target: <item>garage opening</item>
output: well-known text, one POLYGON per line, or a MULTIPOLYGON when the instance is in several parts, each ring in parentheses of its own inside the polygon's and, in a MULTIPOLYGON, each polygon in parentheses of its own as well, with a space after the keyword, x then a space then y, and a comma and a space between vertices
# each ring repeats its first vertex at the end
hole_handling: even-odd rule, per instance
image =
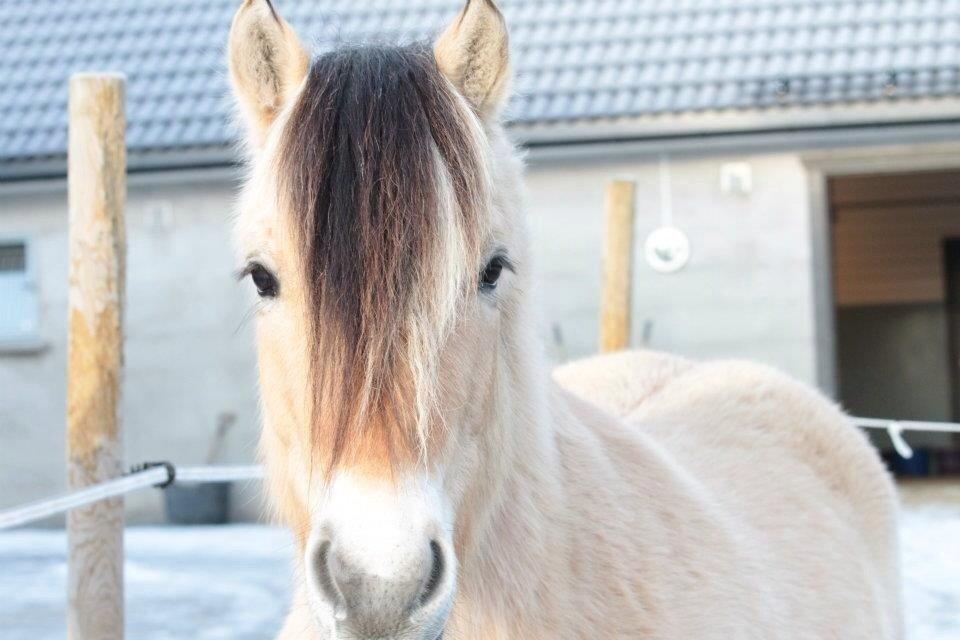
MULTIPOLYGON (((934 421, 960 421, 960 170, 834 177, 829 184, 833 260, 838 396, 847 411, 857 416, 934 421)), ((912 461, 897 460, 883 434, 874 436, 879 447, 887 452, 894 471, 923 475, 960 472, 960 446, 951 434, 910 434, 917 453, 912 461)))

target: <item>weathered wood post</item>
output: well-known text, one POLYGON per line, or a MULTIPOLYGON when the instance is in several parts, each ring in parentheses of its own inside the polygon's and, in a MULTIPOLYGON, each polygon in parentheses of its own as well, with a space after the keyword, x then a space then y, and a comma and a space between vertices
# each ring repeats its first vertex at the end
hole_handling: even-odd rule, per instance
POLYGON ((633 235, 635 189, 635 182, 628 180, 612 180, 607 185, 605 197, 605 232, 603 244, 603 255, 600 331, 600 352, 606 352, 629 348, 630 340, 633 235))
MULTIPOLYGON (((69 87, 68 195, 69 207, 69 320, 67 388, 67 471, 70 489, 76 489, 123 474, 119 408, 123 347, 122 317, 125 282, 125 237, 123 211, 125 199, 124 79, 116 75, 82 74, 72 76, 69 87)), ((114 640, 123 638, 123 499, 115 498, 70 511, 67 518, 68 558, 68 637, 72 640, 114 640)))

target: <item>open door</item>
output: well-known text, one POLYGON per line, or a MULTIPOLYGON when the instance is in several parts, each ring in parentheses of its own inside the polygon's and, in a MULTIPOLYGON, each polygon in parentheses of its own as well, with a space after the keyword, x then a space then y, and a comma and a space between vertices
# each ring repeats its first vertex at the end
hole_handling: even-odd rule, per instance
MULTIPOLYGON (((866 417, 935 421, 960 420, 960 172, 911 173, 846 176, 830 179, 830 192, 836 338, 838 398, 850 414, 866 417)), ((929 469, 935 472, 938 460, 954 449, 953 438, 946 434, 911 433, 909 439, 924 460, 931 453, 929 469)), ((877 446, 890 449, 885 433, 871 433, 877 446)))

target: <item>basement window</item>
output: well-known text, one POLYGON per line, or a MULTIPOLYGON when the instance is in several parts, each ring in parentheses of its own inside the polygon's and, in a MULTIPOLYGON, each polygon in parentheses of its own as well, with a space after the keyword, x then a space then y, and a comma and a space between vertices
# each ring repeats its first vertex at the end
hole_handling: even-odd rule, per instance
POLYGON ((40 345, 39 326, 39 306, 38 293, 31 263, 28 241, 0 239, 0 351, 11 352, 36 350, 40 345))

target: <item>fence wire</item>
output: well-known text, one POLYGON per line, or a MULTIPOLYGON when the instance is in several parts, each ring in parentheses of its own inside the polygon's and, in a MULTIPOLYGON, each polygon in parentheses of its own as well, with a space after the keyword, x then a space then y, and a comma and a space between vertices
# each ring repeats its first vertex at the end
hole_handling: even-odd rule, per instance
POLYGON ((898 455, 905 459, 913 458, 914 451, 903 437, 903 431, 919 431, 949 433, 960 433, 960 423, 922 421, 853 417, 852 421, 859 427, 867 429, 881 429, 886 431, 898 455))
MULTIPOLYGON (((264 469, 258 465, 207 465, 176 467, 168 463, 150 463, 139 467, 124 476, 51 498, 40 500, 18 507, 0 511, 0 530, 16 527, 102 500, 123 495, 129 492, 149 487, 164 487, 172 482, 196 483, 232 482, 258 480, 264 478, 264 469)), ((904 431, 920 431, 950 433, 960 433, 960 423, 936 422, 853 417, 852 421, 861 428, 883 430, 887 432, 896 451, 902 458, 911 458, 914 452, 902 436, 904 431)))
POLYGON ((159 487, 173 481, 187 483, 231 482, 262 479, 264 475, 263 467, 256 465, 218 466, 193 466, 175 467, 162 464, 136 470, 121 477, 58 496, 29 503, 20 507, 0 511, 0 530, 16 527, 67 511, 148 487, 159 487), (171 469, 176 469, 172 478, 171 469))

